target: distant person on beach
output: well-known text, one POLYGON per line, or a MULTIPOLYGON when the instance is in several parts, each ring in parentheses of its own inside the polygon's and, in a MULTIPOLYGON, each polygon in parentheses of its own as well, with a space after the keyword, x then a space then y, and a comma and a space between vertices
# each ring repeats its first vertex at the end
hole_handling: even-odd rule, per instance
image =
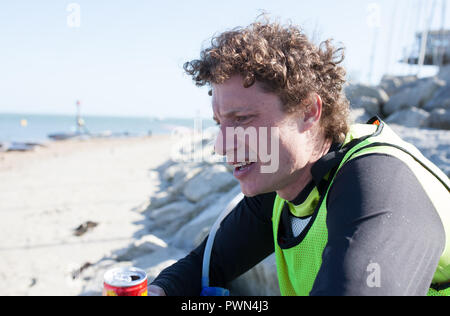
MULTIPOLYGON (((216 235, 209 268, 210 287, 223 287, 275 252, 279 287, 282 295, 445 295, 450 293, 450 210, 449 179, 413 146, 403 141, 379 118, 375 117, 366 124, 348 125, 349 103, 343 93, 345 71, 341 64, 344 58, 342 48, 336 48, 329 39, 316 47, 298 27, 267 21, 257 21, 247 27, 234 29, 214 37, 210 46, 202 51, 199 59, 186 63, 184 68, 198 86, 210 86, 214 118, 221 128, 215 147, 216 152, 227 157, 227 162, 235 168, 234 173, 245 196, 223 221, 216 235), (270 148, 274 138, 264 137, 263 129, 275 128, 277 140, 276 170, 264 173, 263 168, 272 163, 262 158, 260 150, 255 160, 249 157, 252 150, 250 132, 239 139, 237 128, 257 131, 257 144, 270 148), (243 148, 245 152, 239 160, 237 152, 243 148)), ((162 271, 149 288, 150 295, 201 295, 202 262, 206 239, 199 247, 173 265, 162 271)))

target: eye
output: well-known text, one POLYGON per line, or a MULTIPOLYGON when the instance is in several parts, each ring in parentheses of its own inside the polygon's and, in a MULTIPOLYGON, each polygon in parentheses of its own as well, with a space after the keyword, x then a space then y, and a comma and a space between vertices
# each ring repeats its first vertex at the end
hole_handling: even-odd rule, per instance
POLYGON ((238 123, 242 123, 247 121, 250 117, 251 116, 237 116, 235 120, 238 123))

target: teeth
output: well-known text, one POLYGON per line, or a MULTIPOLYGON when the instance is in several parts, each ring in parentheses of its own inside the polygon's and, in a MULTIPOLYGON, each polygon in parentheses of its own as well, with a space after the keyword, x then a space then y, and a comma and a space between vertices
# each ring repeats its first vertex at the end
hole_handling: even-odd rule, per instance
POLYGON ((242 163, 238 163, 234 165, 235 167, 240 168, 245 166, 248 165, 252 164, 254 162, 240 162, 242 163))

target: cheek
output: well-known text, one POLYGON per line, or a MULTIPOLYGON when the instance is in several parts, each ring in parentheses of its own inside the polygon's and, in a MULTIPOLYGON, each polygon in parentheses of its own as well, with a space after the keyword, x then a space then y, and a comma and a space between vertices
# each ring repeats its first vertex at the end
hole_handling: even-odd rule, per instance
POLYGON ((284 170, 286 171, 290 170, 294 168, 294 163, 295 157, 292 151, 292 147, 284 147, 280 145, 279 158, 279 162, 280 160, 279 166, 280 170, 284 170))
POLYGON ((279 153, 280 151, 280 169, 289 170, 290 173, 304 167, 306 163, 305 159, 307 155, 306 151, 307 147, 303 139, 301 134, 297 133, 293 133, 280 138, 279 153))
POLYGON ((294 153, 299 149, 296 139, 297 134, 290 129, 288 130, 284 129, 280 129, 280 134, 278 138, 279 140, 279 144, 280 158, 285 160, 286 161, 292 160, 293 156, 294 158, 294 153))

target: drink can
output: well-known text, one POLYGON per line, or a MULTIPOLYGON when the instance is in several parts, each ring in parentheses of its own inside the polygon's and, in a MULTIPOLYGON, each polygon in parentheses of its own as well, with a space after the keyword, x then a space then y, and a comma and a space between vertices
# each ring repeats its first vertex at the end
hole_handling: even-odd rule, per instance
POLYGON ((107 271, 104 276, 104 283, 103 296, 147 296, 147 276, 146 272, 138 268, 132 267, 122 267, 120 268, 115 268, 107 271))

